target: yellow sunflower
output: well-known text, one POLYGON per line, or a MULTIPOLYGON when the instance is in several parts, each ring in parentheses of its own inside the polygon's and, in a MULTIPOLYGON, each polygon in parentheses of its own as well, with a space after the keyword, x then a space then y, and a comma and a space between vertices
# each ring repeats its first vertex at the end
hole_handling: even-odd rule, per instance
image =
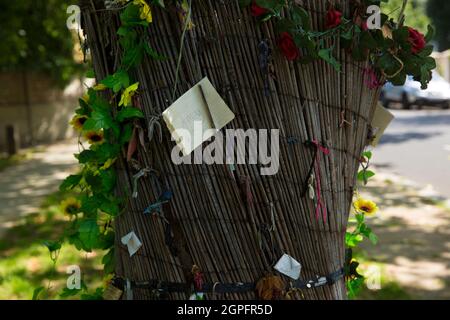
POLYGON ((71 216, 79 213, 81 208, 81 203, 78 199, 71 197, 61 202, 61 208, 64 214, 71 216))
POLYGON ((72 119, 70 123, 77 131, 81 131, 85 122, 87 121, 88 117, 83 115, 75 115, 72 119))
POLYGON ((358 198, 358 199, 354 201, 353 205, 355 209, 358 213, 361 213, 367 215, 373 215, 377 213, 378 209, 376 203, 370 200, 365 199, 361 198, 358 198))
POLYGON ((101 83, 96 85, 92 88, 96 91, 102 91, 107 89, 106 85, 105 85, 101 83))
POLYGON ((150 23, 152 22, 152 12, 150 7, 145 0, 134 0, 133 3, 135 5, 140 7, 140 18, 150 23))
POLYGON ((85 133, 84 136, 88 141, 91 144, 102 144, 104 141, 104 135, 103 131, 89 131, 85 133))
POLYGON ((81 100, 82 100, 87 103, 89 103, 89 98, 90 100, 89 94, 85 93, 81 98, 81 100))

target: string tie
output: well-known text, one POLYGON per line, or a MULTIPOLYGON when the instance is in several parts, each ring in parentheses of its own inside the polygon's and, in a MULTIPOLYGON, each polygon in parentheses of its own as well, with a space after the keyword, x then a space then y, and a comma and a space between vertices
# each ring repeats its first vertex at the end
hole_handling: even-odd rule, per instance
POLYGON ((156 133, 158 137, 159 143, 162 143, 162 127, 160 121, 160 116, 154 115, 155 116, 151 116, 148 122, 148 138, 149 142, 152 142, 153 139, 156 131, 156 133))
POLYGON ((328 155, 330 154, 330 150, 320 144, 317 140, 313 140, 312 143, 316 148, 316 152, 314 162, 314 172, 316 187, 315 194, 317 197, 317 203, 315 212, 317 221, 320 217, 320 213, 322 213, 322 217, 325 224, 326 223, 327 217, 327 210, 325 204, 323 203, 321 189, 320 161, 321 154, 328 155))

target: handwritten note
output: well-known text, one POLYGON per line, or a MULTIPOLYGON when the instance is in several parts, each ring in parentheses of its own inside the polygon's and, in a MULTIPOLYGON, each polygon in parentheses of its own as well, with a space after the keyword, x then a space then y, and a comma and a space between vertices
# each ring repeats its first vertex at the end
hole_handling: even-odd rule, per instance
POLYGON ((188 155, 205 141, 212 137, 217 131, 221 129, 234 119, 235 116, 211 83, 208 78, 204 78, 182 96, 171 106, 163 112, 163 118, 173 138, 181 150, 184 156, 188 155))

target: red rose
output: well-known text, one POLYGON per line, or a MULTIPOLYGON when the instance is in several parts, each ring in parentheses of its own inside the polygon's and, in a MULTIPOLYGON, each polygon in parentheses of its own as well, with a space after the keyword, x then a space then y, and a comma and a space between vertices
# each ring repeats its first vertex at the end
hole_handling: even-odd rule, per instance
POLYGON ((257 5, 256 0, 253 0, 251 8, 251 15, 255 17, 258 17, 263 15, 267 13, 268 11, 268 10, 257 5))
POLYGON ((416 30, 410 27, 408 27, 409 37, 408 36, 408 41, 412 46, 412 51, 415 55, 421 51, 425 48, 426 44, 425 38, 423 34, 416 30))
POLYGON ((340 25, 342 21, 342 14, 340 11, 333 9, 329 9, 326 15, 326 27, 327 29, 331 29, 336 27, 340 25))
POLYGON ((363 21, 361 25, 362 30, 365 31, 369 30, 368 26, 367 21, 363 21))
POLYGON ((290 61, 296 60, 296 59, 300 57, 300 51, 297 47, 294 41, 292 36, 288 32, 285 32, 281 33, 279 38, 277 42, 278 46, 282 52, 285 57, 290 61))

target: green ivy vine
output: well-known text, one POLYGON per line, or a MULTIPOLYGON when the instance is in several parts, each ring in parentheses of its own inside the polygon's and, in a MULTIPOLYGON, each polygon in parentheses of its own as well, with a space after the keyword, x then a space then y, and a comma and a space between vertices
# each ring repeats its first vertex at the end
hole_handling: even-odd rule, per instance
MULTIPOLYGON (((96 86, 89 88, 87 94, 79 100, 79 106, 71 124, 90 145, 86 149, 80 138, 81 151, 76 156, 80 165, 80 172, 66 178, 60 187, 61 192, 74 191, 79 196, 66 199, 62 204, 63 211, 70 216, 70 223, 61 240, 46 244, 55 263, 63 241, 67 241, 78 249, 87 252, 98 249, 107 251, 102 260, 105 275, 112 274, 114 270, 114 238, 113 221, 123 210, 125 199, 117 198, 114 192, 117 180, 117 173, 114 165, 123 150, 131 140, 134 128, 134 122, 145 117, 133 98, 139 94, 139 82, 132 82, 131 71, 147 56, 157 60, 166 59, 149 46, 147 39, 139 35, 139 29, 148 27, 152 20, 151 6, 165 7, 164 0, 117 0, 123 7, 120 17, 121 25, 117 33, 122 52, 121 65, 115 73, 98 82, 96 86)), ((386 78, 394 84, 403 84, 409 74, 426 87, 431 78, 431 70, 437 66, 431 57, 432 45, 423 45, 418 51, 411 39, 411 29, 382 14, 382 29, 372 30, 364 28, 363 22, 368 18, 364 10, 369 5, 389 0, 353 0, 353 17, 343 17, 338 8, 330 8, 333 20, 326 30, 312 30, 311 18, 307 10, 291 0, 238 0, 243 8, 252 6, 252 13, 261 23, 276 18, 277 33, 283 38, 277 44, 288 59, 306 63, 321 59, 331 64, 338 73, 342 67, 334 56, 334 51, 338 43, 357 61, 369 60, 373 69, 370 74, 376 81, 372 81, 371 86, 382 86, 381 79, 386 78)), ((357 272, 358 263, 352 259, 351 251, 366 237, 376 244, 377 238, 366 224, 365 219, 371 203, 355 208, 355 228, 346 234, 346 244, 349 249, 346 263, 347 286, 352 295, 363 282, 363 276, 357 272)), ((103 288, 98 288, 91 294, 84 283, 81 289, 64 289, 60 297, 68 297, 80 294, 83 299, 101 299, 103 288)), ((363 165, 363 169, 357 178, 365 183, 375 174, 363 165)), ((428 44, 433 35, 433 28, 429 27, 429 33, 422 39, 428 44)), ((368 162, 373 154, 367 151, 363 156, 368 162)), ((177 0, 183 9, 187 4, 186 0, 177 0)), ((42 289, 35 291, 37 297, 42 289)))

